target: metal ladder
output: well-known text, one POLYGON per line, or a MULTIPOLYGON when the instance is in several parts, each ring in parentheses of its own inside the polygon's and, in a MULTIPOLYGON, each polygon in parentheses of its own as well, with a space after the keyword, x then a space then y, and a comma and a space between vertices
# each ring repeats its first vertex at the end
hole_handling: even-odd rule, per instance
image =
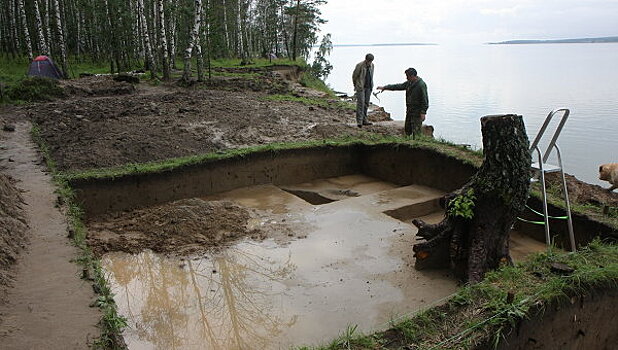
MULTIPOLYGON (((554 110, 549 113, 537 135, 530 147, 530 152, 532 156, 535 150, 538 156, 538 161, 532 163, 531 167, 540 177, 540 181, 542 189, 543 213, 544 221, 546 240, 546 245, 551 246, 551 240, 549 228, 549 221, 546 186, 545 179, 545 174, 559 171, 561 175, 565 203, 567 215, 569 236, 571 248, 571 251, 575 251, 576 247, 573 229, 572 219, 570 206, 565 176, 564 174, 560 150, 556 142, 570 113, 569 109, 564 108, 554 110), (544 154, 539 147, 539 143, 543 137, 549 124, 554 116, 562 112, 562 117, 557 127, 544 154), (547 164, 547 161, 553 149, 555 149, 557 154, 558 165, 547 164)), ((560 220, 564 217, 558 217, 560 220)))

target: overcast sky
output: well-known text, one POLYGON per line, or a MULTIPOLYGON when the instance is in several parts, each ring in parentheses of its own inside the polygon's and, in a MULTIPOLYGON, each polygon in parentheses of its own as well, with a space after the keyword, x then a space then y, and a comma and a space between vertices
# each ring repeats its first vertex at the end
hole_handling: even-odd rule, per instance
POLYGON ((450 43, 479 43, 517 39, 549 39, 618 36, 618 0, 328 0, 328 4, 321 6, 322 17, 330 22, 322 26, 322 33, 332 33, 333 44, 361 44, 417 42, 445 44, 450 43))

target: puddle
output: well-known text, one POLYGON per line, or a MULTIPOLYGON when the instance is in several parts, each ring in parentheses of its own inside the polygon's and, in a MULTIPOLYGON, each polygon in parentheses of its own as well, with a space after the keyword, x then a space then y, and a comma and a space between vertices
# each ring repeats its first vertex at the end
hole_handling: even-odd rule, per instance
MULTIPOLYGON (((270 212, 272 217, 250 225, 267 225, 284 221, 294 225, 295 236, 284 243, 272 238, 262 241, 245 240, 221 252, 185 258, 165 257, 147 251, 137 255, 114 253, 106 255, 103 260, 121 314, 129 319, 129 326, 124 334, 129 349, 279 349, 325 342, 338 336, 349 326, 358 325, 358 331, 366 332, 387 327, 390 321, 403 314, 412 313, 442 299, 456 291, 456 283, 446 271, 415 271, 412 250, 416 228, 397 219, 412 213, 426 212, 441 192, 420 186, 401 187, 362 176, 348 176, 287 187, 285 191, 271 184, 235 190, 208 198, 229 200, 245 206, 270 212), (338 191, 350 191, 359 195, 346 195, 325 205, 313 205, 287 191, 292 187, 300 190, 341 195, 338 191), (401 207, 408 208, 402 212, 396 212, 401 207), (413 209, 417 204, 422 210, 413 209)), ((429 221, 440 221, 442 214, 435 212, 423 218, 429 221)))

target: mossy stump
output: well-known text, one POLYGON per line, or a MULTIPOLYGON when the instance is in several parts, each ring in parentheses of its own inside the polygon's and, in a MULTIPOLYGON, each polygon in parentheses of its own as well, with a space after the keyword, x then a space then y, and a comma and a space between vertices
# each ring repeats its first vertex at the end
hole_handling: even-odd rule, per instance
POLYGON ((487 271, 497 268, 500 264, 512 262, 509 252, 509 233, 518 214, 524 209, 529 192, 531 158, 529 152, 529 144, 522 117, 517 115, 494 115, 481 118, 483 141, 484 162, 479 170, 462 188, 445 196, 443 203, 446 210, 445 218, 439 224, 428 224, 418 219, 413 220, 413 224, 418 227, 418 236, 426 240, 413 246, 417 269, 451 267, 463 281, 474 283, 481 281, 487 271))

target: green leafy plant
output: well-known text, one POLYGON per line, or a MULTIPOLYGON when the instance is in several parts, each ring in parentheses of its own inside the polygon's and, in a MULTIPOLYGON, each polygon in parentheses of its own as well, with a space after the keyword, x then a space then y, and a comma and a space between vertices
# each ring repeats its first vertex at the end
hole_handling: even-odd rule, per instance
POLYGON ((457 196, 449 202, 448 207, 448 215, 451 216, 460 217, 466 219, 472 219, 474 215, 474 210, 476 197, 473 188, 469 188, 466 192, 457 196))

